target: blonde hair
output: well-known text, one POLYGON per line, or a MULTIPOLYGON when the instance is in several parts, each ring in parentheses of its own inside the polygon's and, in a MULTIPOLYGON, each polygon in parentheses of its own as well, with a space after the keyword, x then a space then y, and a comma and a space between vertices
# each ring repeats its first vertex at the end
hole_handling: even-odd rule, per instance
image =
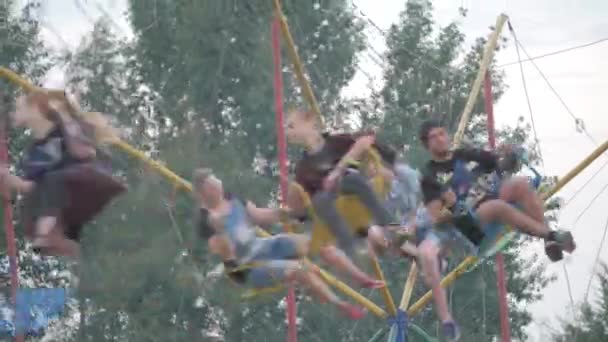
POLYGON ((25 94, 25 103, 33 106, 42 114, 42 118, 58 124, 57 119, 50 115, 53 111, 60 115, 63 120, 71 120, 89 125, 92 129, 93 138, 99 143, 110 142, 118 138, 118 131, 110 125, 109 120, 106 116, 98 112, 83 113, 78 104, 70 100, 65 92, 60 90, 35 90, 25 94))
POLYGON ((192 185, 194 190, 196 191, 200 191, 200 190, 207 179, 213 175, 213 173, 211 169, 207 168, 198 168, 193 172, 192 179, 192 185))
POLYGON ((312 121, 317 127, 321 125, 321 122, 319 117, 313 111, 309 110, 305 110, 298 108, 291 108, 288 112, 287 118, 296 117, 297 117, 307 122, 311 122, 312 121))

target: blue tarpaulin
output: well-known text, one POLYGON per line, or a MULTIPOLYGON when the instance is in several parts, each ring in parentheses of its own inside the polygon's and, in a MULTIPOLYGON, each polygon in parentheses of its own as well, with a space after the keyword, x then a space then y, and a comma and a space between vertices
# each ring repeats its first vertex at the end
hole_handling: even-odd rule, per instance
POLYGON ((67 289, 61 288, 34 288, 30 289, 24 288, 18 290, 16 297, 16 310, 13 309, 8 300, 0 304, 1 317, 0 318, 0 334, 15 336, 16 334, 33 335, 37 335, 42 334, 47 327, 50 320, 59 317, 63 312, 67 297, 67 289))

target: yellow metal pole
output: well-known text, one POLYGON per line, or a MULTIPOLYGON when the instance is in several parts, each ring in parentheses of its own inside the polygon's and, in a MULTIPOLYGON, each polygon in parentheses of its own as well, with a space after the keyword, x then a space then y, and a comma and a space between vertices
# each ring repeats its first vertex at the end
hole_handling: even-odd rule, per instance
POLYGON ((476 102, 486 73, 492 60, 498 41, 499 36, 508 18, 506 15, 502 14, 497 18, 495 29, 490 36, 486 44, 478 73, 473 85, 464 109, 456 132, 454 136, 454 143, 455 147, 458 147, 463 139, 466 128, 466 124, 468 123, 471 113, 476 102))
MULTIPOLYGON (((442 287, 446 287, 453 283, 457 278, 466 272, 468 266, 472 264, 478 260, 478 258, 473 256, 469 256, 457 267, 445 277, 442 279, 441 284, 442 287)), ((432 291, 429 291, 408 309, 408 316, 411 317, 417 313, 431 300, 432 296, 432 291)))
MULTIPOLYGON (((388 316, 386 312, 374 303, 354 290, 350 287, 336 278, 328 272, 316 265, 306 258, 304 261, 307 266, 317 269, 322 277, 326 282, 334 287, 344 294, 350 297, 357 302, 363 306, 371 312, 379 317, 384 318, 388 316)), ((258 235, 264 237, 269 237, 272 235, 266 231, 262 229, 258 229, 258 235)))
MULTIPOLYGON (((305 70, 298 53, 295 43, 291 34, 287 20, 282 12, 280 0, 273 0, 273 3, 275 14, 280 21, 281 32, 286 43, 288 54, 293 66, 294 71, 302 89, 304 95, 314 113, 315 113, 321 122, 323 121, 319 106, 309 81, 306 77, 305 70)), ((397 311, 394 301, 387 287, 386 287, 381 291, 391 314, 396 315, 397 311)), ((373 258, 373 263, 376 273, 381 280, 385 280, 378 262, 377 259, 373 258)))
POLYGON ((309 81, 306 77, 304 67, 298 54, 296 46, 290 31, 289 26, 281 8, 280 0, 273 0, 273 4, 276 16, 279 18, 282 35, 286 42, 288 54, 293 66, 294 71, 302 89, 303 94, 312 110, 318 117, 321 123, 323 122, 323 118, 321 114, 319 106, 309 81))
POLYGON ((36 89, 40 89, 41 88, 35 86, 11 70, 8 69, 4 67, 0 67, 0 77, 4 77, 5 78, 10 82, 17 85, 21 88, 28 92, 36 89))
POLYGON ((415 284, 417 280, 418 271, 416 262, 413 261, 407 278, 404 287, 404 289, 399 308, 406 311, 409 305, 415 284))
MULTIPOLYGON (((187 192, 192 192, 192 187, 190 183, 179 176, 159 162, 154 160, 132 146, 120 139, 111 140, 112 145, 120 149, 129 155, 143 162, 156 171, 162 176, 170 181, 176 187, 187 192)), ((327 282, 365 307, 371 312, 381 317, 386 317, 387 315, 385 311, 337 279, 327 272, 319 268, 323 277, 327 282)), ((3 77, 27 91, 35 90, 40 88, 33 85, 29 82, 12 71, 0 66, 0 77, 3 77)), ((267 237, 272 236, 267 232, 259 227, 257 233, 261 236, 267 237)))
POLYGON ((141 151, 135 148, 122 140, 117 139, 117 140, 111 142, 113 146, 115 146, 136 159, 141 161, 146 164, 152 169, 168 180, 173 185, 177 188, 184 191, 188 192, 192 192, 192 187, 191 183, 182 178, 178 175, 166 167, 161 163, 151 158, 141 151))
POLYGON ((366 308, 370 312, 381 318, 385 318, 389 316, 385 311, 370 300, 354 290, 344 283, 336 278, 328 272, 316 266, 319 270, 322 277, 327 283, 333 286, 341 292, 350 297, 355 301, 366 308))
POLYGON ((552 189, 543 194, 542 198, 546 200, 552 196, 560 190, 569 182, 573 179, 608 149, 608 140, 594 150, 589 156, 582 161, 574 168, 569 172, 561 178, 558 181, 553 187, 552 189))
MULTIPOLYGON (((579 174, 596 159, 608 149, 608 140, 597 148, 587 157, 557 182, 555 186, 550 190, 542 195, 542 198, 546 200, 552 196, 566 185, 570 181, 579 174)), ((458 277, 464 273, 468 267, 476 262, 478 258, 471 256, 463 261, 458 267, 451 272, 442 280, 441 285, 443 287, 447 286, 454 282, 458 277)), ((417 313, 432 297, 431 290, 422 297, 408 310, 408 314, 411 316, 417 313)))
MULTIPOLYGON (((386 284, 381 290, 382 295, 387 305, 388 311, 392 316, 397 316, 397 308, 395 304, 389 289, 386 284)), ((385 282, 385 278, 377 258, 374 254, 371 257, 374 270, 377 278, 382 281, 385 282)))

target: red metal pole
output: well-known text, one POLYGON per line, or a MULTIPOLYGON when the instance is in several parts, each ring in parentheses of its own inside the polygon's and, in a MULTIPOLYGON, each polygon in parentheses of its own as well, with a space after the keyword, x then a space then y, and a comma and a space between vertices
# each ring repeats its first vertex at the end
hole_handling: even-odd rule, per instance
MULTIPOLYGON (((506 274, 504 266, 504 257, 501 252, 496 255, 496 264, 495 262, 499 304, 499 312, 501 331, 502 342, 510 342, 511 340, 510 332, 509 311, 507 297, 506 278, 506 274)), ((488 71, 485 75, 484 88, 485 108, 487 115, 487 125, 489 145, 491 149, 495 149, 496 145, 495 136, 495 127, 493 109, 493 105, 492 88, 490 72, 488 71)))
MULTIPOLYGON (((4 212, 4 219, 5 233, 11 278, 11 297, 13 306, 16 306, 16 296, 19 285, 18 270, 18 262, 16 249, 15 234, 13 224, 13 218, 11 198, 9 189, 5 189, 2 193, 4 212)), ((6 119, 6 112, 5 103, 1 103, 0 106, 1 106, 0 110, 5 117, 0 119, 0 165, 8 167, 8 139, 6 119)), ((17 334, 15 338, 17 342, 23 341, 23 335, 17 334)))
MULTIPOLYGON (((284 204, 288 193, 288 185, 287 181, 288 177, 287 150, 284 125, 283 111, 283 91, 282 68, 280 44, 280 22, 279 18, 273 18, 271 30, 272 34, 273 63, 274 67, 274 93, 275 97, 276 123, 280 183, 281 199, 284 204)), ((297 342, 296 304, 295 301, 295 290, 294 286, 290 286, 288 291, 287 300, 287 313, 288 329, 287 342, 297 342)))

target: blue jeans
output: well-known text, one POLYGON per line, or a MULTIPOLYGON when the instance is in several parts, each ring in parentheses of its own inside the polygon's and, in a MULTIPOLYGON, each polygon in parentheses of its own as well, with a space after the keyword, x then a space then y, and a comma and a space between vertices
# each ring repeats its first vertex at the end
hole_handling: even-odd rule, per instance
POLYGON ((254 288, 265 288, 275 286, 285 281, 287 271, 299 257, 296 242, 288 236, 284 235, 279 235, 269 238, 258 238, 254 243, 254 247, 255 253, 248 262, 259 262, 263 265, 250 268, 247 275, 246 284, 254 288))

